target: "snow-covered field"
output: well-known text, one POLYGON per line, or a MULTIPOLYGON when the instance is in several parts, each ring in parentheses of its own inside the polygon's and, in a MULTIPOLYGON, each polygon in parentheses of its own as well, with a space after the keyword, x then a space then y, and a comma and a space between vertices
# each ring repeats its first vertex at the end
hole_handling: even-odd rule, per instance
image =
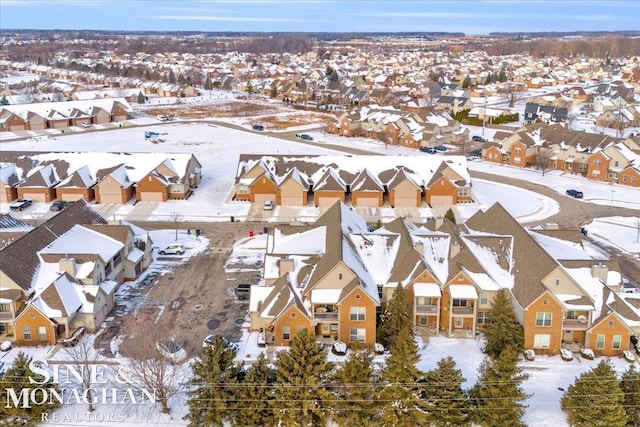
POLYGON ((590 236, 591 237, 600 241, 607 246, 611 246, 621 251, 632 255, 640 259, 640 216, 634 217, 621 217, 617 216, 613 217, 598 218, 586 226, 590 236))

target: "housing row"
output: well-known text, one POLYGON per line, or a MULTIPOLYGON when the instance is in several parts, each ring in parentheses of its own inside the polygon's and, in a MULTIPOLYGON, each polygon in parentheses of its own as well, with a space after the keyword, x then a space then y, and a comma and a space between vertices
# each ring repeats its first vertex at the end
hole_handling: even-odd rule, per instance
POLYGON ((600 134, 593 134, 569 130, 559 125, 549 126, 540 122, 522 127, 513 133, 497 132, 494 137, 495 142, 485 142, 482 151, 482 156, 486 161, 520 167, 530 166, 579 173, 593 180, 613 182, 640 188, 640 137, 618 138, 600 134))
POLYGON ((436 219, 419 226, 400 218, 372 231, 356 211, 337 201, 312 225, 278 225, 268 234, 263 283, 251 286, 249 311, 252 330, 262 332, 266 345, 287 346, 302 327, 313 331, 318 339, 327 343, 341 341, 350 345, 376 343, 376 322, 399 284, 407 291, 411 323, 421 335, 472 338, 486 325, 487 315, 499 290, 507 290, 517 319, 524 328, 525 346, 539 353, 556 354, 563 348, 574 350, 589 348, 602 355, 617 355, 632 347, 631 337, 640 337, 640 293, 625 293, 618 263, 592 252, 578 230, 525 229, 497 203, 485 211, 479 211, 462 224, 455 224, 445 219, 436 219))
POLYGON ((15 131, 57 129, 63 129, 72 126, 80 126, 84 123, 91 124, 105 124, 127 120, 132 110, 128 102, 122 98, 115 98, 111 99, 95 99, 82 101, 52 102, 0 106, 0 131, 15 131))
POLYGON ((316 206, 330 206, 337 201, 360 207, 421 207, 423 202, 432 205, 446 205, 472 201, 471 183, 465 156, 438 156, 428 157, 394 156, 300 156, 240 155, 235 181, 234 200, 260 203, 267 201, 286 206, 306 206, 310 203, 316 206))
POLYGON ((7 215, 0 218, 0 227, 10 221, 10 229, 20 229, 22 235, 0 250, 0 341, 8 340, 20 345, 51 345, 71 340, 84 332, 92 332, 98 329, 114 306, 116 289, 125 281, 134 280, 151 264, 152 241, 146 231, 132 225, 115 222, 109 223, 83 201, 77 201, 71 206, 37 227, 33 228, 7 215))
POLYGON ((139 201, 166 201, 172 199, 185 199, 189 197, 200 182, 202 174, 200 162, 191 154, 137 153, 99 153, 79 152, 29 153, 4 151, 0 153, 0 202, 7 203, 18 198, 31 199, 38 202, 49 202, 55 199, 69 201, 83 200, 87 202, 94 200, 98 203, 108 203, 123 204, 134 198, 139 201))

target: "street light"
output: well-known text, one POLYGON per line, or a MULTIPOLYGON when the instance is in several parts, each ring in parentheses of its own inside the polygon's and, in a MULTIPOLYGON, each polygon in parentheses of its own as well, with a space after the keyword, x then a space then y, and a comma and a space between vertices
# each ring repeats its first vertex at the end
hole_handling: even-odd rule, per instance
POLYGON ((613 200, 614 194, 616 190, 612 189, 609 191, 611 191, 610 208, 611 209, 613 202, 613 200))

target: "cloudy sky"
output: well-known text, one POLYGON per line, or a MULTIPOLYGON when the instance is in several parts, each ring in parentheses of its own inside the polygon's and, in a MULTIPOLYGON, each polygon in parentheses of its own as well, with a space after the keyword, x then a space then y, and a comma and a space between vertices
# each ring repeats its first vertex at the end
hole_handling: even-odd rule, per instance
POLYGON ((419 1, 317 0, 122 0, 115 1, 96 0, 0 0, 0 29, 72 29, 162 31, 203 31, 384 32, 422 31, 463 32, 467 34, 485 34, 491 32, 574 31, 597 31, 640 30, 640 0, 480 0, 419 1))

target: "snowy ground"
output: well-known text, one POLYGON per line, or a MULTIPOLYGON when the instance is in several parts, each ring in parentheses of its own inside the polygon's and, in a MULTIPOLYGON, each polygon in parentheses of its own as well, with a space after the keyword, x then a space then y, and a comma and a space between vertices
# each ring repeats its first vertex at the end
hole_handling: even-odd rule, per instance
POLYGON ((630 254, 640 259, 640 216, 636 217, 621 217, 617 216, 615 217, 598 218, 586 226, 589 236, 600 241, 607 246, 611 246, 625 253, 630 254))

